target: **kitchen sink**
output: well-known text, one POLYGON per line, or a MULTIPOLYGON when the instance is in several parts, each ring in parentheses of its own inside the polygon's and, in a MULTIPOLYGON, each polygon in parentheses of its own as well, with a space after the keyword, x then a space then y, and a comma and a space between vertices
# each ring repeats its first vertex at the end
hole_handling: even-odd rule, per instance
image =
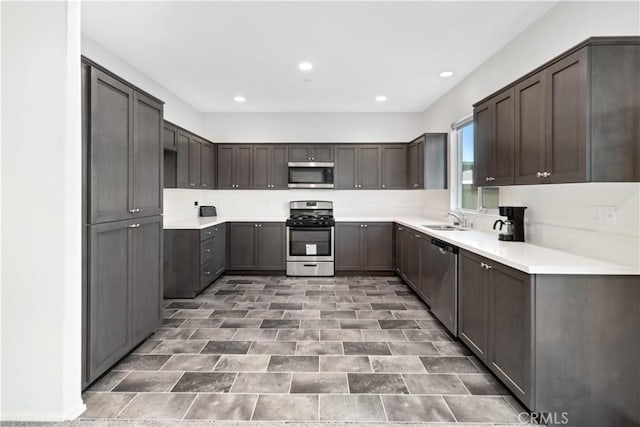
POLYGON ((444 231, 466 231, 466 229, 455 226, 438 224, 434 225, 427 224, 422 226, 433 230, 444 231))

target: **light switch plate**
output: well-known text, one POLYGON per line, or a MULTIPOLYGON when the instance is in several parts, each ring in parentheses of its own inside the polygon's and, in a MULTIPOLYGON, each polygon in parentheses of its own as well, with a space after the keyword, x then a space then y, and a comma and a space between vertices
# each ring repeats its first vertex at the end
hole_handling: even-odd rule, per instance
POLYGON ((612 225, 616 224, 617 218, 616 211, 616 207, 614 206, 605 206, 604 209, 604 223, 608 225, 612 225))

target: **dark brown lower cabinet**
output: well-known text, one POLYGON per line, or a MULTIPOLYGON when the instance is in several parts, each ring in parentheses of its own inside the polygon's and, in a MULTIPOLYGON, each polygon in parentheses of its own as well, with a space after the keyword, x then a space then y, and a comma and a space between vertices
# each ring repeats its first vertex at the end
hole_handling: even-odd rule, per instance
POLYGON ((237 222, 229 224, 229 242, 228 247, 229 259, 228 266, 229 270, 244 270, 248 271, 263 270, 276 271, 285 270, 285 227, 283 223, 274 222, 254 223, 237 222))
POLYGON ((459 337, 483 362, 487 363, 488 336, 487 325, 488 278, 485 269, 483 268, 484 258, 465 251, 460 251, 458 260, 459 294, 459 337))
POLYGON ((533 379, 532 358, 534 354, 532 332, 534 277, 527 274, 469 252, 461 250, 459 256, 459 337, 504 383, 526 406, 533 407, 533 379))
POLYGON ((532 330, 534 280, 532 276, 497 263, 487 261, 489 278, 488 297, 488 363, 493 372, 507 385, 516 396, 528 406, 532 405, 533 393, 532 384, 533 380, 532 361, 533 353, 532 330))
POLYGON ((431 298, 430 284, 428 274, 430 269, 431 251, 430 237, 403 226, 396 225, 396 243, 395 247, 396 251, 396 271, 404 280, 421 298, 425 303, 430 304, 431 298))
POLYGON ((389 223, 336 223, 335 240, 336 253, 335 266, 336 271, 393 271, 393 225, 389 223))
POLYGON ((406 277, 407 267, 406 263, 407 259, 406 255, 407 247, 408 235, 410 232, 406 227, 395 224, 395 257, 394 264, 396 273, 402 278, 406 281, 407 279, 406 277))
POLYGON ((426 235, 422 235, 418 240, 419 260, 419 272, 420 270, 419 279, 417 285, 417 292, 428 305, 431 305, 431 284, 430 277, 432 253, 434 247, 432 246, 430 237, 426 235))
POLYGON ((406 278, 407 283, 415 290, 417 290, 420 282, 420 263, 419 240, 421 239, 421 235, 411 230, 407 235, 407 241, 406 246, 407 250, 405 255, 407 259, 406 264, 407 269, 406 278))
POLYGON ((132 220, 119 221, 89 226, 89 276, 87 294, 87 361, 86 384, 91 383, 148 336, 162 321, 162 216, 154 216, 132 220))
POLYGON ((170 229, 164 230, 164 298, 193 298, 217 279, 225 271, 226 257, 226 227, 224 223, 200 230, 194 229, 170 229))

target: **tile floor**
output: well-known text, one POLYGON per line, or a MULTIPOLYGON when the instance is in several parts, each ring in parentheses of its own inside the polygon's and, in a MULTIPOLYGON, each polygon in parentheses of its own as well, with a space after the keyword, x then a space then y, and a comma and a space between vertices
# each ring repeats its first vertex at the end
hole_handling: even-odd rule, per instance
POLYGON ((340 277, 325 279, 297 279, 283 277, 223 276, 194 300, 166 300, 164 325, 88 390, 84 395, 87 410, 79 419, 262 421, 396 423, 476 423, 520 425, 518 415, 522 408, 502 385, 460 344, 454 341, 411 290, 396 277, 340 277))

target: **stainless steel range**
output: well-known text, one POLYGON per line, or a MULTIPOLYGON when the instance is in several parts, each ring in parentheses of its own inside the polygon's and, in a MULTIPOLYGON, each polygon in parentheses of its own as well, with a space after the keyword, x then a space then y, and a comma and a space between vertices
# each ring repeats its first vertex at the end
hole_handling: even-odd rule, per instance
POLYGON ((290 206, 290 218, 286 221, 287 229, 287 276, 334 276, 334 230, 333 203, 329 201, 291 201, 290 206))

